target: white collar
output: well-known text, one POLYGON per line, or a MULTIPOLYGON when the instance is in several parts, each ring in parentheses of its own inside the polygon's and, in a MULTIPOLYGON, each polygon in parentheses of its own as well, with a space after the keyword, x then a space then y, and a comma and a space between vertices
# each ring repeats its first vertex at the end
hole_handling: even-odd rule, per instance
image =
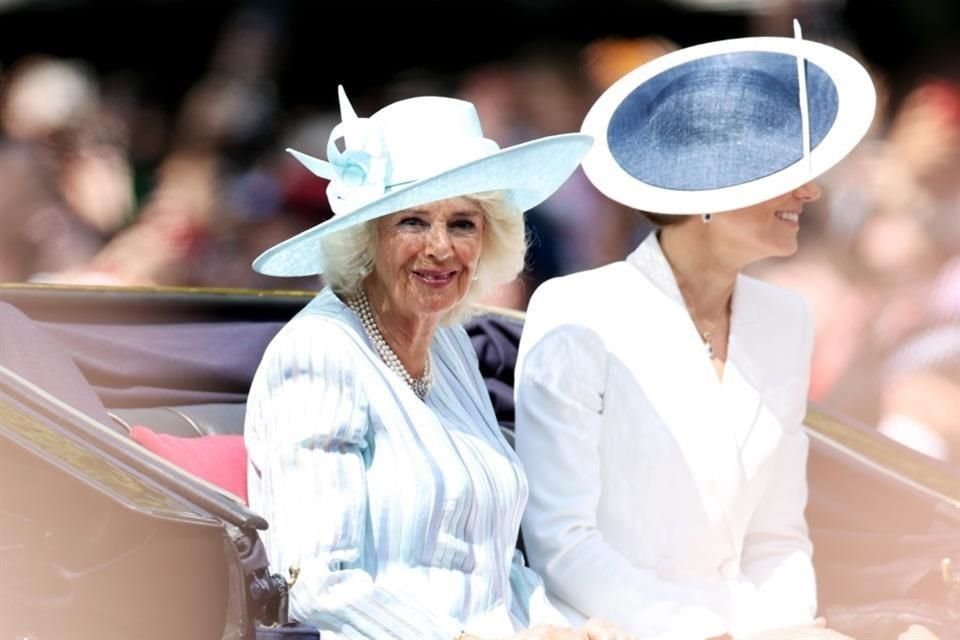
MULTIPOLYGON (((639 270, 642 274, 671 300, 687 308, 681 292, 673 270, 662 249, 657 237, 656 231, 652 231, 635 250, 627 256, 626 262, 639 270)), ((755 319, 755 311, 747 296, 741 295, 747 276, 739 274, 736 280, 731 305, 731 324, 735 319, 739 322, 748 322, 755 319)))

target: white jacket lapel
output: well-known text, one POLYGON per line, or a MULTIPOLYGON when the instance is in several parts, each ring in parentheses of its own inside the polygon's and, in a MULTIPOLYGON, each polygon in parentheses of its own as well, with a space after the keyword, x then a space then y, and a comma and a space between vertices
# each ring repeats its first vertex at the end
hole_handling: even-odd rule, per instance
POLYGON ((626 259, 637 271, 632 289, 637 294, 629 296, 629 310, 621 316, 625 324, 620 331, 629 331, 633 338, 619 342, 626 347, 623 358, 656 412, 676 440, 685 459, 688 472, 695 480, 708 522, 721 529, 728 529, 724 516, 735 485, 739 484, 739 468, 725 468, 717 464, 719 459, 732 459, 717 452, 737 445, 722 417, 727 411, 719 382, 686 308, 670 268, 655 239, 650 237, 626 259))

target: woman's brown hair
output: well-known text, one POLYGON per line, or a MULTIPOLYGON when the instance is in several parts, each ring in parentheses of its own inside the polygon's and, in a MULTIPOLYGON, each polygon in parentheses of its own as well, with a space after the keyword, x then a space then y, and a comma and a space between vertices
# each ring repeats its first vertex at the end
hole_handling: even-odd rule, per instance
POLYGON ((652 225, 659 229, 665 227, 682 223, 690 217, 689 215, 681 215, 661 214, 639 211, 640 214, 652 225))

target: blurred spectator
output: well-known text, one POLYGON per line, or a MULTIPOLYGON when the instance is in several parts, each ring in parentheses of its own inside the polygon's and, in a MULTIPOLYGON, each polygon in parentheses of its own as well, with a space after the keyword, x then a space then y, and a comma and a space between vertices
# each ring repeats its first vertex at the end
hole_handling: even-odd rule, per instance
POLYGON ((10 71, 0 98, 0 119, 6 139, 0 147, 0 220, 0 279, 23 280, 83 264, 103 243, 106 238, 126 222, 133 205, 131 174, 126 160, 124 136, 106 120, 95 74, 80 62, 37 56, 18 61, 10 71))
POLYGON ((214 157, 196 152, 178 152, 168 157, 158 171, 158 183, 145 204, 135 224, 120 233, 82 269, 61 274, 61 280, 75 283, 138 286, 199 284, 196 271, 198 258, 208 245, 213 210, 219 202, 219 188, 214 157))
POLYGON ((457 94, 462 98, 475 104, 485 135, 499 144, 501 148, 515 144, 522 140, 522 134, 518 129, 522 126, 520 106, 518 79, 513 65, 505 63, 496 63, 468 70, 463 76, 457 94))
MULTIPOLYGON (((522 106, 523 83, 514 63, 499 63, 472 69, 465 74, 457 94, 475 105, 485 134, 503 147, 521 143, 528 137, 527 115, 522 106)), ((518 309, 525 308, 528 297, 539 283, 562 272, 559 250, 560 241, 557 226, 545 213, 545 209, 551 206, 554 195, 547 202, 527 212, 525 218, 528 240, 525 270, 518 280, 500 287, 486 297, 484 303, 518 309)))
MULTIPOLYGON (((45 56, 24 57, 8 70, 0 95, 0 279, 105 283, 277 287, 278 281, 253 273, 249 262, 264 249, 330 216, 324 194, 325 184, 282 153, 285 146, 312 149, 322 156, 331 124, 323 111, 334 103, 284 104, 276 83, 291 36, 288 3, 241 3, 224 21, 206 65, 175 110, 146 102, 135 87, 147 80, 130 71, 104 83, 88 63, 45 56)), ((803 213, 800 253, 791 261, 760 264, 752 273, 800 291, 812 305, 816 325, 810 398, 831 409, 892 432, 891 424, 905 425, 906 390, 943 388, 915 381, 945 378, 942 370, 892 374, 888 364, 923 330, 960 321, 960 67, 954 42, 944 55, 921 60, 905 48, 896 68, 912 74, 887 76, 875 68, 881 99, 871 138, 823 179, 824 199, 803 213)), ((661 36, 627 37, 610 35, 579 44, 527 46, 471 68, 461 76, 435 71, 429 59, 382 82, 352 67, 343 83, 382 87, 366 96, 371 108, 413 94, 461 95, 476 105, 486 133, 503 147, 548 134, 578 130, 588 106, 598 94, 625 74, 677 46, 661 36)), ((600 195, 578 171, 552 198, 526 215, 530 242, 527 269, 519 281, 498 291, 488 302, 521 309, 542 280, 622 259, 649 230, 638 214, 600 195)), ((800 17, 806 32, 824 41, 843 41, 842 3, 829 0, 785 0, 781 2, 750 2, 745 21, 716 26, 788 36, 792 17, 800 17)), ((315 278, 283 281, 283 287, 317 288, 315 278)), ((909 418, 942 433, 938 419, 912 414, 909 418)), ((670 32, 692 37, 697 29, 690 25, 670 32)))
POLYGON ((109 283, 119 285, 179 285, 244 286, 252 279, 250 260, 242 236, 250 232, 247 223, 273 216, 280 204, 281 191, 272 160, 280 150, 275 149, 278 106, 271 75, 275 61, 275 43, 280 32, 272 14, 243 9, 227 23, 213 51, 208 72, 195 83, 185 95, 173 128, 171 145, 156 171, 155 186, 146 198, 134 224, 111 240, 85 267, 59 275, 61 281, 109 283))
MULTIPOLYGON (((657 58, 678 48, 677 44, 662 36, 653 35, 639 38, 606 37, 589 42, 580 55, 585 69, 592 95, 597 96, 626 74, 657 58)), ((591 260, 594 266, 623 258, 635 248, 652 229, 644 217, 608 198, 603 199, 600 215, 607 219, 607 224, 600 228, 601 243, 607 248, 591 260)))
POLYGON ((960 323, 954 323, 922 329, 900 343, 884 367, 880 399, 882 412, 878 425, 880 431, 904 444, 938 459, 960 463, 960 366, 960 323))
POLYGON ((951 254, 960 249, 953 241, 949 229, 956 224, 956 161, 960 147, 960 121, 944 84, 923 80, 912 89, 893 116, 885 136, 875 141, 870 150, 835 175, 828 232, 839 238, 837 262, 866 301, 868 322, 857 338, 857 353, 828 398, 836 408, 874 425, 880 416, 880 381, 871 373, 885 354, 893 352, 905 337, 930 322, 936 277, 951 254))
MULTIPOLYGON (((245 270, 248 286, 262 288, 276 288, 317 290, 321 285, 316 276, 301 278, 286 278, 281 281, 255 272, 249 267, 253 260, 268 248, 327 219, 332 215, 326 195, 327 182, 308 171, 304 166, 282 150, 286 148, 311 150, 322 156, 332 128, 340 121, 338 112, 320 112, 310 111, 291 118, 277 146, 281 155, 270 162, 273 184, 270 189, 276 188, 278 200, 273 210, 266 206, 257 206, 250 209, 242 224, 240 259, 238 267, 245 270)), ((258 200, 249 198, 240 190, 234 190, 234 196, 239 200, 258 200)), ((261 193, 267 189, 266 183, 261 183, 257 188, 261 193)))
MULTIPOLYGON (((534 49, 516 59, 471 70, 463 79, 458 93, 476 104, 485 129, 501 146, 519 143, 531 138, 579 130, 588 105, 607 85, 643 62, 668 50, 673 46, 665 40, 657 38, 635 40, 610 38, 595 41, 582 50, 549 47, 534 49)), ((527 299, 539 284, 549 278, 599 266, 622 258, 639 243, 647 230, 641 217, 600 194, 579 170, 546 202, 526 214, 529 241, 528 266, 520 280, 500 289, 488 302, 516 308, 525 308, 527 299)))
POLYGON ((951 444, 934 444, 949 428, 940 409, 953 410, 945 392, 953 382, 943 370, 904 365, 920 332, 960 310, 958 272, 950 258, 960 251, 953 232, 959 225, 960 98, 955 84, 945 79, 922 76, 891 113, 878 112, 872 138, 823 179, 825 200, 804 213, 800 251, 794 262, 764 264, 756 273, 801 292, 812 305, 816 324, 810 398, 839 413, 879 427, 918 448, 948 458, 951 444), (940 403, 921 412, 916 408, 925 401, 940 403))
POLYGON ((664 54, 677 49, 677 45, 664 37, 655 35, 641 38, 606 37, 595 40, 587 44, 583 50, 582 59, 587 75, 593 90, 597 95, 628 73, 648 62, 664 54))
POLYGON ((87 66, 79 62, 39 56, 21 60, 12 69, 6 82, 2 104, 2 120, 6 134, 15 140, 55 142, 57 138, 76 135, 81 128, 91 122, 96 115, 98 103, 98 91, 94 74, 87 66))
MULTIPOLYGON (((558 49, 532 52, 516 64, 519 134, 525 139, 574 131, 578 131, 588 107, 595 96, 579 63, 579 52, 558 49)), ((552 239, 559 265, 559 273, 544 276, 559 275, 594 267, 623 255, 612 255, 608 230, 616 221, 611 212, 616 208, 591 185, 579 169, 552 197, 530 214, 531 226, 536 237, 552 239)), ((527 297, 539 282, 532 282, 527 297)), ((534 252, 531 259, 536 260, 538 255, 534 252)))

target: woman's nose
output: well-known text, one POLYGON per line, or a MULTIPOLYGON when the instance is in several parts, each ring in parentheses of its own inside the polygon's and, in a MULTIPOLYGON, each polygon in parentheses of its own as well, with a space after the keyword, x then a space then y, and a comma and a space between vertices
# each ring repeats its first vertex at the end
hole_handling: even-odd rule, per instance
POLYGON ((440 260, 444 260, 450 256, 452 246, 449 234, 445 226, 439 225, 435 225, 430 230, 428 234, 426 248, 428 255, 440 260))
POLYGON ((801 201, 812 202, 820 198, 822 192, 816 182, 811 181, 801 186, 794 190, 793 195, 801 201))

